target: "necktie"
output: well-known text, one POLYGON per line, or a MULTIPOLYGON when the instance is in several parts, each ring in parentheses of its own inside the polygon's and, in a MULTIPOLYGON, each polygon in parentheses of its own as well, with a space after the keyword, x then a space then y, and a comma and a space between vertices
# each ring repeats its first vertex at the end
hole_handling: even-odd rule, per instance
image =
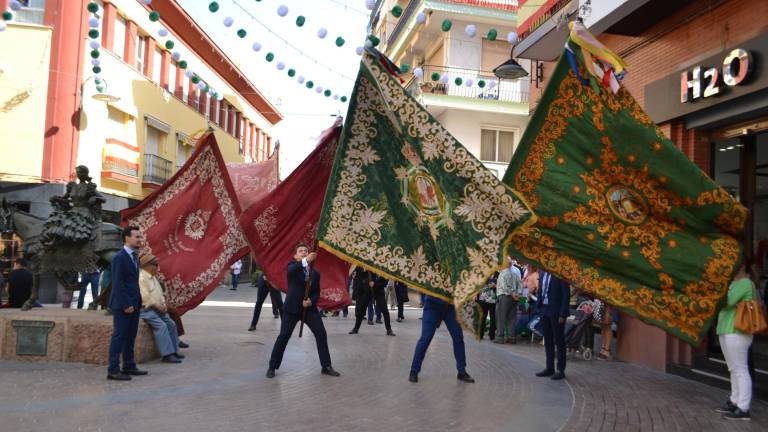
POLYGON ((131 255, 132 257, 133 262, 136 268, 138 269, 138 253, 137 251, 133 251, 131 255))
POLYGON ((543 296, 542 294, 544 304, 548 304, 548 295, 550 279, 551 277, 549 273, 548 272, 544 274, 543 291, 543 296))

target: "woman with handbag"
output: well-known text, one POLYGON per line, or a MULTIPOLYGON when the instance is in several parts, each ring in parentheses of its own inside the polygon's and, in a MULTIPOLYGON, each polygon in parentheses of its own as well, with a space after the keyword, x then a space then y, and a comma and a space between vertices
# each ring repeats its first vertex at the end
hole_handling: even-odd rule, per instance
POLYGON ((752 383, 748 368, 748 352, 753 340, 753 333, 758 331, 760 318, 765 322, 764 316, 753 316, 761 313, 761 306, 755 293, 754 283, 750 278, 751 263, 746 258, 742 264, 729 287, 727 295, 727 303, 719 313, 717 324, 717 332, 722 350, 730 373, 731 393, 729 400, 715 411, 723 413, 723 418, 729 420, 750 420, 750 406, 752 394, 752 383), (750 321, 755 321, 755 325, 751 324, 750 321))

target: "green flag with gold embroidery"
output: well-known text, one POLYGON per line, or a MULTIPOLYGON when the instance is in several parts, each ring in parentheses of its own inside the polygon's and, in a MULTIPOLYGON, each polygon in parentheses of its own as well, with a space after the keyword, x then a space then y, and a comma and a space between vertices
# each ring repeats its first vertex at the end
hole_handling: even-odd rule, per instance
POLYGON ((512 253, 603 299, 621 310, 659 327, 697 346, 714 319, 741 258, 741 247, 737 239, 745 224, 746 210, 684 155, 649 118, 628 91, 613 81, 614 75, 595 76, 605 65, 575 43, 573 32, 566 51, 559 61, 505 175, 504 182, 522 194, 539 218, 535 225, 523 235, 515 236, 511 244, 512 253))
POLYGON ((533 215, 525 202, 512 190, 504 185, 413 98, 390 72, 380 55, 366 52, 362 61, 325 198, 318 234, 320 246, 347 261, 355 263, 391 279, 402 281, 411 288, 457 305, 457 316, 465 328, 477 331, 474 295, 503 261, 506 242, 515 231, 534 221, 533 215))

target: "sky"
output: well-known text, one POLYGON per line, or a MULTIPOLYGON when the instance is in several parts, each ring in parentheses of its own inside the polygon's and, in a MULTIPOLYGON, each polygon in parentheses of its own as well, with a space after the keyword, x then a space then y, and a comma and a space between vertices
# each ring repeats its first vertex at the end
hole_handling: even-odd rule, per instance
POLYGON ((364 0, 217 0, 221 8, 214 14, 208 10, 209 0, 177 0, 188 14, 197 22, 241 70, 284 116, 284 120, 276 125, 275 138, 280 140, 280 177, 285 178, 313 149, 321 132, 332 125, 336 115, 346 116, 348 104, 317 93, 314 88, 310 90, 296 80, 301 75, 337 95, 350 97, 359 66, 360 57, 355 53, 355 48, 363 45, 369 16, 364 0), (241 39, 235 34, 240 27, 247 31, 246 37, 241 39), (278 10, 283 5, 289 10, 285 17, 279 17, 278 10), (299 15, 305 16, 305 23, 301 28, 295 24, 299 15), (319 28, 327 29, 327 36, 321 40, 317 35, 319 28), (336 47, 335 40, 340 36, 346 41, 342 47, 336 47), (275 58, 271 63, 264 60, 268 52, 274 53, 275 58), (228 16, 235 22, 228 28, 223 24, 228 16), (292 78, 287 75, 288 68, 296 69, 296 75, 292 78), (252 47, 256 41, 263 47, 257 53, 252 47), (281 72, 277 67, 279 61, 286 66, 281 72))

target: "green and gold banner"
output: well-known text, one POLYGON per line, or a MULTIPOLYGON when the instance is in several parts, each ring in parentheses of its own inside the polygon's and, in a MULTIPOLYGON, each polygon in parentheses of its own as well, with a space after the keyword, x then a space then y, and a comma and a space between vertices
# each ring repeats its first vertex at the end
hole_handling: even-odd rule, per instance
POLYGON ((694 345, 699 344, 714 318, 741 257, 741 247, 736 238, 743 230, 748 211, 685 156, 650 119, 626 89, 601 85, 584 67, 584 56, 578 46, 569 41, 572 50, 562 56, 522 138, 504 179, 507 185, 520 192, 540 218, 532 229, 511 242, 512 253, 561 277, 628 313, 665 330, 694 345))
POLYGON ((384 67, 379 57, 366 52, 361 65, 328 187, 318 233, 319 245, 345 260, 355 263, 392 279, 398 280, 419 291, 455 304, 458 316, 465 328, 478 331, 473 296, 503 261, 505 245, 512 233, 535 220, 528 206, 515 192, 501 182, 418 103, 384 67))

